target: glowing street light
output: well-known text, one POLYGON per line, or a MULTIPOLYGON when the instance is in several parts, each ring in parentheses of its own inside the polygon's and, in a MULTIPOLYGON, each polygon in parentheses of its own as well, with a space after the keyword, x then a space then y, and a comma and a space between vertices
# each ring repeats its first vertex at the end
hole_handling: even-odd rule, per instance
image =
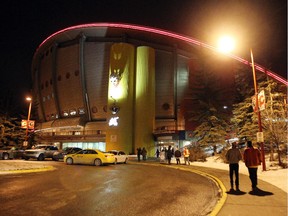
MULTIPOLYGON (((255 97, 255 109, 257 113, 258 118, 259 136, 259 137, 263 137, 262 127, 261 118, 261 113, 259 108, 258 97, 258 91, 256 75, 255 70, 254 59, 252 49, 250 49, 251 60, 251 64, 253 76, 254 85, 255 97)), ((218 46, 218 50, 223 53, 227 53, 232 51, 234 48, 234 40, 231 38, 227 36, 225 36, 219 40, 218 46)), ((263 172, 264 171, 266 171, 265 155, 264 148, 264 144, 262 139, 260 142, 261 149, 262 165, 263 172)), ((258 133, 257 136, 258 138, 258 133)))
POLYGON ((226 36, 222 37, 221 37, 218 42, 218 50, 223 53, 227 53, 231 52, 234 48, 235 47, 235 43, 232 37, 226 36))
POLYGON ((32 98, 30 97, 26 97, 26 101, 29 101, 29 107, 27 120, 26 127, 26 134, 25 141, 29 140, 28 139, 28 134, 29 124, 31 112, 32 102, 32 98))

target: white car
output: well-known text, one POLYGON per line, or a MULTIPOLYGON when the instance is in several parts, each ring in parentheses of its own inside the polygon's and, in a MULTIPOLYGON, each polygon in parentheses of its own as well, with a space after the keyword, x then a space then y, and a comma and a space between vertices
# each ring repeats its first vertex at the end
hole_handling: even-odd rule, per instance
POLYGON ((113 153, 115 156, 115 164, 118 163, 125 163, 125 164, 127 163, 129 158, 128 159, 128 155, 123 151, 115 150, 111 150, 107 152, 109 153, 113 153))

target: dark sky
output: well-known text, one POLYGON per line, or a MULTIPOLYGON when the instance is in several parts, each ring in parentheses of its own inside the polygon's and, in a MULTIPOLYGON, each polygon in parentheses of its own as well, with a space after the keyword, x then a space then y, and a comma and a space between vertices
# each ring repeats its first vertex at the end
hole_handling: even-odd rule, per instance
POLYGON ((1 67, 1 74, 0 89, 2 94, 10 90, 15 95, 14 100, 22 101, 31 87, 30 68, 33 55, 40 43, 49 36, 57 31, 74 25, 97 22, 118 22, 149 26, 171 31, 189 36, 214 46, 218 37, 224 34, 228 34, 234 37, 236 41, 236 50, 232 53, 249 60, 249 48, 253 49, 255 62, 262 65, 284 77, 287 77, 287 0, 140 0, 26 0, 6 0, 1 3, 1 39, 0 43, 1 67))

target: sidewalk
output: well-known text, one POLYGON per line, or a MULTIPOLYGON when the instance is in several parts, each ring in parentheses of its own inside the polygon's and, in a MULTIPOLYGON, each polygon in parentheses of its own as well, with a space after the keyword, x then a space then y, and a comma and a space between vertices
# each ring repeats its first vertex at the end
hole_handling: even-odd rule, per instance
POLYGON ((174 162, 172 165, 168 165, 155 160, 141 161, 141 163, 157 165, 155 164, 166 166, 169 168, 177 168, 183 170, 189 170, 193 172, 203 172, 208 174, 207 177, 211 176, 222 184, 222 197, 215 208, 219 208, 215 212, 213 211, 211 215, 226 216, 245 216, 249 215, 258 216, 284 216, 288 215, 287 190, 287 169, 263 171, 262 173, 260 165, 258 171, 258 186, 260 190, 257 192, 251 192, 251 184, 248 173, 244 164, 240 164, 240 192, 230 192, 230 183, 227 164, 216 162, 211 158, 212 161, 202 162, 191 162, 191 166, 185 165, 176 165, 174 162), (277 179, 275 182, 267 180, 272 178, 277 179), (278 185, 279 182, 283 182, 284 184, 278 185), (267 181, 261 180, 266 179, 267 181))
MULTIPOLYGON (((254 194, 251 190, 251 183, 247 172, 245 168, 244 164, 240 164, 240 188, 241 192, 233 192, 227 191, 230 189, 230 185, 228 173, 228 166, 229 165, 213 161, 212 157, 206 162, 191 162, 191 166, 171 164, 171 165, 163 164, 156 160, 148 160, 144 162, 141 160, 140 164, 159 166, 165 166, 169 168, 179 169, 199 173, 206 173, 208 178, 212 177, 213 178, 220 182, 222 190, 222 197, 216 207, 218 210, 216 211, 218 216, 245 216, 249 215, 258 216, 286 216, 288 212, 287 211, 287 170, 270 170, 262 173, 260 166, 258 172, 259 177, 258 180, 258 186, 261 190, 254 194), (266 180, 272 177, 273 175, 276 180, 277 177, 277 181, 272 181, 266 180), (285 184, 281 185, 277 185, 277 182, 286 182, 286 191, 285 188, 285 184)), ((36 161, 10 160, 5 161, 0 159, 0 174, 20 172, 41 171, 45 171, 53 169, 53 167, 49 166, 42 162, 36 161)), ((132 163, 138 163, 136 160, 132 163)))

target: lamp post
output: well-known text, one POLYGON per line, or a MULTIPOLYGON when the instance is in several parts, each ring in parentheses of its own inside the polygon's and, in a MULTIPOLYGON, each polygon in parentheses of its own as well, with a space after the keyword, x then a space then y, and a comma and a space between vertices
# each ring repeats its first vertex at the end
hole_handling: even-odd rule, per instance
MULTIPOLYGON (((260 109, 259 108, 258 95, 258 91, 256 75, 255 70, 254 59, 252 49, 250 49, 251 60, 253 76, 254 85, 255 95, 255 111, 257 112, 258 122, 259 132, 262 133, 263 133, 262 130, 261 113, 260 109)), ((262 140, 260 142, 261 151, 262 163, 262 170, 265 171, 266 171, 266 164, 265 159, 264 144, 262 140)))
POLYGON ((27 141, 28 140, 28 136, 29 124, 31 112, 32 100, 32 98, 30 97, 26 97, 26 100, 29 101, 29 107, 27 119, 26 128, 26 134, 25 141, 27 141))
MULTIPOLYGON (((258 119, 258 121, 259 133, 263 134, 262 130, 261 115, 261 113, 259 109, 258 95, 258 91, 256 75, 255 70, 254 59, 252 49, 250 49, 251 60, 253 76, 254 85, 255 95, 255 108, 257 113, 258 119)), ((223 53, 227 53, 234 49, 234 42, 232 38, 226 36, 219 39, 218 50, 223 53)), ((263 171, 266 171, 265 155, 264 148, 264 144, 262 140, 260 142, 261 151, 262 167, 263 171)))

